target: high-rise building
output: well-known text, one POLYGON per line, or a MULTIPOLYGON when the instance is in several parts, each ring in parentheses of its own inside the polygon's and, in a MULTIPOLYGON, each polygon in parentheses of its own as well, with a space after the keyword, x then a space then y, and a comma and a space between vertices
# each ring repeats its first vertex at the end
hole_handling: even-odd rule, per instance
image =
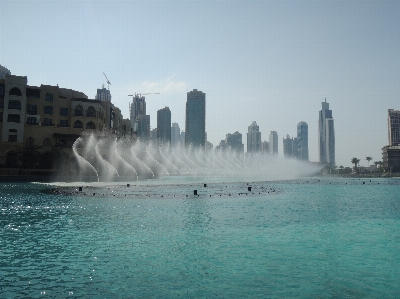
POLYGON ((389 146, 395 146, 400 145, 400 111, 391 109, 388 109, 388 130, 389 146))
POLYGON ((332 115, 332 110, 329 110, 329 103, 327 103, 325 97, 325 102, 322 102, 322 110, 319 111, 319 159, 320 163, 329 163, 332 169, 335 165, 335 140, 334 125, 334 121, 332 115))
POLYGON ((234 151, 239 154, 243 154, 244 152, 244 146, 242 142, 242 134, 237 131, 236 132, 232 134, 228 133, 225 140, 227 149, 233 150, 234 151))
POLYGON ((206 140, 206 133, 205 129, 206 119, 206 94, 201 91, 195 89, 187 93, 186 112, 185 135, 185 145, 188 146, 200 147, 205 148, 206 140))
POLYGON ((105 86, 103 85, 102 89, 97 89, 97 93, 95 97, 96 100, 102 101, 106 101, 111 102, 111 95, 110 90, 109 90, 103 87, 105 86))
POLYGON ((133 95, 133 100, 129 107, 130 109, 130 119, 131 123, 135 136, 143 141, 150 141, 150 115, 146 115, 146 106, 145 97, 138 94, 133 95))
POLYGON ((269 143, 268 141, 264 141, 262 142, 261 143, 261 152, 268 154, 269 154, 269 143))
POLYGON ((303 121, 298 123, 297 128, 297 156, 298 159, 307 161, 309 160, 308 147, 308 124, 303 121))
POLYGON ((251 125, 248 127, 247 140, 247 152, 257 152, 261 151, 261 132, 259 131, 259 127, 256 122, 257 121, 253 121, 251 125))
POLYGON ((129 108, 130 106, 130 118, 132 125, 133 126, 134 126, 136 119, 139 115, 146 115, 146 106, 145 97, 140 95, 141 94, 136 94, 133 96, 133 100, 131 104, 130 102, 129 108))
POLYGON ((284 157, 290 158, 293 157, 293 138, 289 138, 291 137, 288 135, 285 136, 287 137, 283 139, 283 149, 284 157))
POLYGON ((140 114, 135 118, 134 131, 138 139, 143 142, 146 142, 150 141, 150 115, 144 115, 140 114))
POLYGON ((163 144, 169 144, 170 146, 171 140, 171 112, 168 106, 164 108, 157 111, 157 140, 160 145, 163 144))
POLYGON ((171 132, 171 145, 173 146, 177 146, 180 142, 180 128, 178 123, 172 123, 171 132))
POLYGON ((271 131, 269 137, 269 150, 270 154, 277 155, 278 153, 278 135, 276 131, 271 131))

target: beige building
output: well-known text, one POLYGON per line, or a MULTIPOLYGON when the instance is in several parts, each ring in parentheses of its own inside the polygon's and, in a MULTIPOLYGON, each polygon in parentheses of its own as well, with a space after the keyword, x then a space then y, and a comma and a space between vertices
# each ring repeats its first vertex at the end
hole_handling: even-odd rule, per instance
POLYGON ((33 145, 42 147, 41 152, 51 151, 56 147, 61 149, 72 158, 72 145, 83 131, 94 131, 98 134, 114 134, 118 136, 131 136, 132 132, 129 120, 124 120, 120 109, 116 107, 109 101, 89 99, 84 93, 56 86, 42 85, 38 87, 27 85, 27 77, 17 76, 7 74, 4 79, 0 79, 0 166, 5 165, 7 156, 14 151, 20 149, 25 145, 33 145))

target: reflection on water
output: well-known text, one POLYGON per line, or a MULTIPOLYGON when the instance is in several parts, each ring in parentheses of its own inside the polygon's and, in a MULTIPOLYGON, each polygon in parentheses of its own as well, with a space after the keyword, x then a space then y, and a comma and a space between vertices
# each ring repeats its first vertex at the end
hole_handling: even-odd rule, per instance
MULTIPOLYGON (((71 196, 42 193, 41 189, 56 187, 37 184, 1 184, 0 203, 0 298, 72 297, 91 298, 116 298, 139 297, 174 298, 221 297, 226 298, 259 297, 278 298, 297 297, 380 298, 395 297, 400 291, 398 284, 400 256, 396 253, 400 244, 398 182, 391 180, 342 180, 305 179, 298 181, 274 182, 250 182, 253 194, 237 194, 248 186, 246 182, 207 182, 207 187, 203 186, 204 180, 184 182, 139 182, 136 186, 108 185, 100 189, 97 185, 85 186, 82 192, 71 196), (266 188, 275 189, 275 193, 256 194, 266 188), (97 188, 98 196, 90 196, 88 188, 97 188), (193 194, 193 187, 199 188, 199 197, 193 194)), ((62 188, 73 188, 70 184, 62 188)))

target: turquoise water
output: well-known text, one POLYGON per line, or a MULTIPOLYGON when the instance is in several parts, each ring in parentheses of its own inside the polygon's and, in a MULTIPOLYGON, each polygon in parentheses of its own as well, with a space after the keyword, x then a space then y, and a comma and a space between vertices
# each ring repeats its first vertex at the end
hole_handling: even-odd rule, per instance
POLYGON ((305 179, 300 181, 251 183, 253 193, 239 195, 237 191, 246 188, 243 183, 220 184, 204 191, 197 182, 180 185, 164 185, 159 181, 136 188, 133 182, 131 188, 111 188, 97 189, 97 195, 81 194, 73 196, 44 194, 40 192, 47 185, 0 183, 0 298, 200 298, 400 298, 400 183, 393 179, 354 180, 350 179, 305 179), (275 192, 257 194, 261 187, 275 192), (193 188, 199 189, 199 196, 193 196, 193 188))

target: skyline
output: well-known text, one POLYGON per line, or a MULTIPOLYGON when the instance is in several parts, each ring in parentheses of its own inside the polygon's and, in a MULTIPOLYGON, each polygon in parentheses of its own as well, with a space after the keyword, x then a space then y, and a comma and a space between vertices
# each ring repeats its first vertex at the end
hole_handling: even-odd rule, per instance
POLYGON ((120 108, 125 118, 129 118, 129 104, 133 98, 127 94, 157 92, 161 94, 146 96, 147 114, 151 115, 151 127, 156 128, 156 112, 167 105, 171 110, 172 122, 184 127, 186 93, 196 88, 207 94, 206 127, 208 140, 215 146, 229 133, 237 131, 245 135, 248 126, 255 120, 260 127, 261 141, 268 140, 269 131, 278 132, 279 156, 283 156, 283 139, 286 135, 295 136, 297 124, 301 121, 307 122, 309 129, 309 161, 318 161, 318 112, 326 96, 335 121, 336 165, 350 166, 352 156, 361 159, 361 165, 368 165, 364 157, 371 156, 376 161, 382 159, 381 148, 388 144, 387 109, 399 110, 399 54, 400 3, 394 1, 338 2, 229 2, 130 1, 74 2, 21 1, 1 1, 0 6, 0 64, 8 68, 15 75, 28 77, 28 85, 57 85, 83 92, 91 99, 95 98, 96 90, 107 83, 103 71, 111 82, 112 102, 120 108))

